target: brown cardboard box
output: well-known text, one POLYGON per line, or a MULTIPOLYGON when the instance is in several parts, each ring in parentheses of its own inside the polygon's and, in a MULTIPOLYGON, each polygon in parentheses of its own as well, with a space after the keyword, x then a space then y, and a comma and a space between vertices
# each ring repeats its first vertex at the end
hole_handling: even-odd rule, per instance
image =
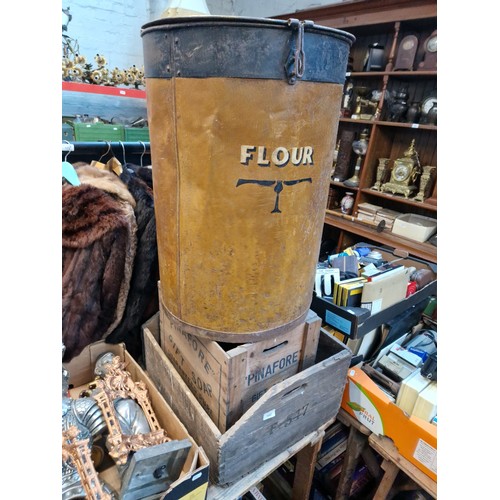
MULTIPOLYGON (((88 383, 95 379, 94 368, 97 359, 102 353, 110 351, 121 357, 126 364, 126 369, 131 375, 134 381, 141 381, 145 383, 155 414, 160 425, 171 439, 176 440, 188 439, 192 445, 179 478, 171 484, 167 491, 163 492, 161 498, 167 500, 175 500, 185 498, 191 500, 201 500, 205 499, 208 486, 209 462, 204 450, 198 446, 185 427, 172 410, 146 373, 125 349, 124 344, 111 345, 101 341, 90 345, 78 356, 63 365, 69 372, 70 393, 72 397, 77 397, 81 390, 86 387, 88 383)), ((120 480, 116 467, 112 466, 102 472, 102 477, 109 485, 119 492, 120 480)))
POLYGON ((360 367, 353 367, 348 370, 347 381, 342 400, 342 408, 374 433, 390 437, 398 449, 399 453, 433 480, 437 482, 437 426, 423 420, 417 417, 408 415, 392 401, 360 367))

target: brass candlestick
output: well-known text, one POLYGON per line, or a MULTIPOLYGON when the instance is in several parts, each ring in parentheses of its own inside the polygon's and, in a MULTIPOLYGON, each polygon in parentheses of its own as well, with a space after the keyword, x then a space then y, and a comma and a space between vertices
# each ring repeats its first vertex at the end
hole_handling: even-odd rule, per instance
POLYGON ((376 175, 376 180, 375 184, 371 188, 372 190, 381 191, 381 186, 383 182, 385 182, 387 175, 389 171, 389 166, 390 158, 379 158, 378 163, 376 175))
POLYGON ((337 164, 338 156, 340 145, 340 140, 339 140, 334 151, 332 165, 331 177, 332 179, 334 178, 335 170, 337 164))
POLYGON ((436 166, 424 166, 422 170, 423 170, 420 178, 420 182, 419 191, 413 200, 423 202, 430 196, 430 191, 431 191, 436 172, 436 166))

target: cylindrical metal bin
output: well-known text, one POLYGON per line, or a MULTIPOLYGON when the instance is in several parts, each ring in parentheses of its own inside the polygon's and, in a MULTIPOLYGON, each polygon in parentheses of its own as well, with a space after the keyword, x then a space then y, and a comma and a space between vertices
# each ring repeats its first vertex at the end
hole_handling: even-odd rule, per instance
POLYGON ((208 16, 160 19, 142 26, 146 87, 160 271, 160 287, 163 304, 172 322, 187 332, 214 340, 233 342, 256 341, 286 332, 304 320, 311 303, 339 117, 348 56, 354 37, 346 32, 316 25, 310 21, 208 16))

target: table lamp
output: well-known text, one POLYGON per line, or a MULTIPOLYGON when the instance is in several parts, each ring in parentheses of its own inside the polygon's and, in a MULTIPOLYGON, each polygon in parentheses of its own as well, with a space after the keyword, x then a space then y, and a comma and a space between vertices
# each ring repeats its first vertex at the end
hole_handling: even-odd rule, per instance
POLYGON ((364 129, 361 133, 359 139, 354 141, 352 145, 352 149, 358 156, 356 162, 353 176, 345 181, 344 180, 344 184, 349 187, 358 187, 360 182, 359 173, 361 169, 362 159, 366 154, 368 146, 368 130, 364 129))

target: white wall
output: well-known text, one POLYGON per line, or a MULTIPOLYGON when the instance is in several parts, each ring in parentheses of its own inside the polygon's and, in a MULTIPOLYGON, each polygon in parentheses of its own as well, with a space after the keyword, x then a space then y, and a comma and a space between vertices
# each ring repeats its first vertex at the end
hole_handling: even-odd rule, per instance
POLYGON ((155 0, 63 0, 62 6, 65 8, 69 7, 73 17, 68 26, 67 34, 78 41, 81 53, 86 57, 88 62, 94 63, 93 58, 97 53, 104 55, 107 59, 108 67, 112 69, 116 66, 123 70, 135 64, 141 66, 143 61, 140 34, 140 27, 149 20, 149 4, 155 0))
MULTIPOLYGON (((134 64, 139 66, 143 64, 142 45, 140 34, 140 27, 147 22, 158 18, 168 5, 168 0, 63 0, 62 7, 69 7, 73 17, 69 24, 67 34, 78 41, 81 53, 87 57, 87 61, 93 63, 94 56, 98 53, 105 56, 111 69, 116 66, 122 69, 128 68, 134 64)), ((285 13, 341 2, 343 0, 318 0, 314 1, 300 0, 207 0, 207 4, 212 15, 231 15, 255 17, 268 17, 285 13)))
POLYGON ((314 1, 300 0, 207 0, 207 4, 212 15, 232 15, 252 17, 268 17, 319 7, 336 3, 340 3, 344 0, 318 0, 314 1))
MULTIPOLYGON (((143 67, 143 49, 140 34, 141 26, 145 23, 159 18, 168 5, 168 0, 63 0, 62 7, 69 8, 72 15, 66 34, 78 41, 79 51, 95 68, 95 54, 103 55, 107 61, 107 67, 110 71, 117 67, 123 70, 134 66, 143 67)), ((87 114, 109 120, 113 118, 126 123, 147 115, 145 101, 129 98, 96 96, 71 92, 62 92, 62 113, 66 116, 87 114)), ((336 3, 343 0, 320 1, 292 0, 206 0, 211 15, 234 15, 250 17, 269 17, 280 14, 336 3)))

